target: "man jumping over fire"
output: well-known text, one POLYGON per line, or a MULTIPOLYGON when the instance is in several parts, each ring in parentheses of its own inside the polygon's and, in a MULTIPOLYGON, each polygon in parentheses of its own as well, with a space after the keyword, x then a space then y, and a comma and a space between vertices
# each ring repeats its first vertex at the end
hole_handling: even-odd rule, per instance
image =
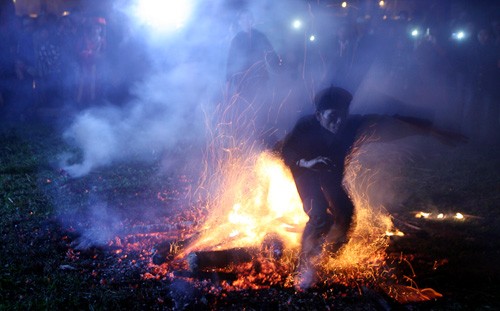
POLYGON ((382 140, 387 141, 418 134, 429 134, 447 143, 464 139, 461 135, 443 131, 433 128, 430 122, 412 117, 369 115, 364 116, 348 114, 352 96, 347 90, 337 87, 330 87, 319 92, 314 100, 316 110, 314 114, 301 118, 290 133, 285 138, 281 147, 282 156, 286 164, 290 168, 305 211, 309 218, 302 236, 302 246, 296 281, 296 286, 300 289, 305 289, 314 284, 316 277, 316 266, 324 245, 330 245, 330 251, 334 253, 347 243, 354 211, 354 206, 343 185, 344 171, 346 159, 356 146, 360 137, 372 137, 378 141, 382 140))

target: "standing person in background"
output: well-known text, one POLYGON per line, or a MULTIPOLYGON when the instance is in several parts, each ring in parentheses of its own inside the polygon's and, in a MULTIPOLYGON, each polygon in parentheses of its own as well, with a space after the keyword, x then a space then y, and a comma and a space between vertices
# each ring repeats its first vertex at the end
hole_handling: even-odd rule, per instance
POLYGON ((227 122, 232 122, 238 120, 241 132, 257 132, 258 136, 265 137, 271 128, 268 124, 270 122, 269 117, 271 106, 268 85, 270 75, 269 69, 277 70, 281 65, 281 61, 267 37, 261 32, 254 28, 254 19, 252 13, 248 10, 243 10, 238 15, 238 24, 241 30, 234 37, 231 42, 227 59, 226 78, 226 86, 228 93, 228 102, 231 107, 227 122))
POLYGON ((34 42, 36 62, 37 72, 36 84, 38 100, 38 105, 41 106, 53 105, 57 100, 61 99, 62 91, 61 87, 62 83, 61 78, 61 56, 62 52, 60 43, 57 37, 56 26, 56 17, 52 15, 44 15, 38 16, 38 28, 34 36, 34 42))
POLYGON ((473 74, 472 81, 474 81, 473 90, 473 96, 470 109, 471 123, 473 127, 473 135, 485 142, 492 141, 492 139, 498 140, 500 128, 500 98, 499 94, 500 68, 500 48, 495 46, 491 31, 487 28, 483 28, 478 31, 476 38, 477 41, 473 53, 473 74))
POLYGON ((31 112, 25 108, 27 108, 32 105, 35 98, 34 95, 34 82, 37 76, 36 63, 36 59, 34 43, 35 24, 35 20, 25 15, 22 19, 22 28, 18 35, 16 54, 17 95, 16 97, 17 107, 16 111, 20 117, 24 117, 24 113, 31 112))
POLYGON ((254 28, 254 19, 252 13, 248 10, 243 10, 238 15, 238 24, 241 30, 234 37, 231 42, 227 61, 226 80, 230 90, 239 95, 251 99, 260 91, 264 90, 269 79, 268 67, 275 68, 281 65, 281 61, 266 35, 254 28))
POLYGON ((104 27, 105 21, 102 17, 95 19, 90 19, 87 27, 84 32, 83 37, 79 45, 79 50, 80 76, 77 98, 77 102, 81 103, 84 99, 92 102, 96 100, 99 89, 100 86, 97 85, 98 79, 99 62, 103 57, 105 46, 104 27))
POLYGON ((7 2, 0 4, 0 40, 1 44, 0 53, 0 107, 6 106, 11 99, 15 85, 16 76, 15 67, 16 38, 15 35, 16 27, 14 17, 14 10, 12 2, 8 3, 7 2))
POLYGON ((58 28, 58 35, 63 52, 61 57, 62 77, 63 81, 62 86, 62 96, 65 102, 73 104, 76 98, 79 85, 79 74, 78 51, 78 42, 81 37, 80 27, 77 22, 78 19, 71 16, 60 17, 58 28))
POLYGON ((338 28, 329 48, 326 53, 328 60, 327 69, 328 71, 326 85, 338 85, 351 90, 355 88, 352 70, 356 45, 355 28, 349 24, 341 24, 338 28))

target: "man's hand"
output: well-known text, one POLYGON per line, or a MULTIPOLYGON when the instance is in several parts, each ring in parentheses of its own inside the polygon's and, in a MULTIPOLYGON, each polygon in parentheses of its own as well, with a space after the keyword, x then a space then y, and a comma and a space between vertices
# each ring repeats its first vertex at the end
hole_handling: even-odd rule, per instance
POLYGON ((304 168, 313 169, 324 169, 332 166, 332 160, 327 157, 321 156, 319 156, 315 158, 310 160, 301 159, 297 162, 297 166, 304 168))

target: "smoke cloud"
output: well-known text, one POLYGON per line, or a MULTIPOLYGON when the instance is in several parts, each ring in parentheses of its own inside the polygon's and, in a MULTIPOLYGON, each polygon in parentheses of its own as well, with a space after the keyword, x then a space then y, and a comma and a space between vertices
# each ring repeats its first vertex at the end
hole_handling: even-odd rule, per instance
MULTIPOLYGON (((195 3, 198 7, 193 12, 188 24, 181 29, 175 29, 169 32, 153 29, 137 18, 132 10, 136 6, 122 7, 116 13, 123 17, 121 21, 126 21, 128 26, 121 25, 123 42, 117 43, 119 55, 113 61, 116 76, 128 73, 122 66, 130 66, 141 73, 137 74, 140 78, 130 86, 130 97, 125 102, 96 105, 78 113, 63 135, 66 140, 82 151, 82 161, 76 161, 74 155, 66 154, 61 155, 60 166, 73 177, 81 177, 95 169, 118 161, 135 160, 149 160, 182 146, 202 145, 205 137, 207 118, 211 118, 217 106, 224 100, 226 59, 230 41, 237 30, 235 16, 241 8, 246 7, 254 11, 257 28, 267 28, 271 42, 279 34, 272 30, 290 21, 294 14, 287 11, 297 12, 297 5, 292 3, 284 11, 282 6, 273 6, 263 2, 254 6, 232 5, 221 1, 208 4, 195 3), (270 16, 278 16, 278 20, 270 21, 270 16), (135 48, 142 52, 129 50, 135 48)), ((298 102, 305 98, 296 92, 292 95, 294 88, 290 81, 301 85, 300 81, 291 81, 287 73, 272 78, 288 85, 277 85, 274 89, 273 101, 269 110, 276 114, 274 118, 275 126, 280 121, 288 126, 294 121, 299 110, 298 102), (279 119, 278 114, 287 117, 279 119)), ((277 40, 273 43, 279 55, 285 50, 284 42, 277 40)))
MULTIPOLYGON (((275 129, 276 140, 282 138, 291 128, 299 116, 313 112, 312 99, 316 91, 333 83, 346 88, 354 94, 352 113, 371 113, 400 114, 428 118, 439 121, 449 115, 444 105, 436 112, 437 105, 443 98, 439 85, 433 79, 418 87, 432 86, 432 92, 424 92, 418 96, 408 91, 418 79, 410 75, 408 81, 397 78, 391 81, 390 53, 393 49, 386 37, 390 32, 379 28, 373 35, 365 21, 356 20, 351 26, 367 35, 360 62, 354 64, 347 81, 333 81, 330 60, 333 38, 344 22, 343 17, 317 2, 295 1, 194 1, 194 10, 183 27, 167 32, 136 19, 133 5, 127 8, 117 4, 110 21, 119 21, 120 40, 116 39, 108 69, 111 82, 124 81, 128 95, 118 102, 100 103, 78 112, 63 134, 64 138, 82 152, 81 156, 73 154, 60 154, 60 166, 73 177, 82 177, 96 169, 121 161, 150 161, 162 158, 162 162, 172 168, 194 156, 192 150, 204 150, 214 125, 211 121, 219 118, 213 115, 225 110, 219 107, 228 101, 225 80, 226 61, 231 40, 237 31, 236 15, 239 10, 245 8, 253 12, 257 29, 265 33, 283 61, 283 66, 270 75, 270 99, 267 108, 269 112, 264 121, 275 129), (296 31, 291 26, 294 19, 303 19, 305 28, 296 31)), ((398 180, 402 163, 379 167, 380 173, 374 177, 368 176, 380 183, 369 189, 363 189, 372 199, 375 205, 398 205, 407 197, 407 193, 401 193, 386 181, 398 180)), ((385 152, 367 147, 376 158, 385 152)), ((95 215, 113 222, 113 217, 95 215)), ((427 68, 427 76, 437 76, 427 68)), ((447 122, 455 126, 456 119, 447 122)))
MULTIPOLYGON (((198 101, 192 96, 193 92, 184 83, 190 77, 181 77, 176 71, 165 74, 159 73, 151 76, 149 80, 136 85, 133 92, 138 98, 123 107, 108 105, 88 109, 77 115, 73 123, 64 133, 64 137, 82 150, 83 158, 82 163, 69 164, 68 154, 63 156, 62 166, 72 177, 80 177, 99 167, 108 165, 116 161, 133 160, 151 160, 161 155, 164 151, 176 148, 181 144, 198 143, 203 134, 203 118, 198 101)), ((186 65, 176 69, 182 72, 186 72, 186 65)))

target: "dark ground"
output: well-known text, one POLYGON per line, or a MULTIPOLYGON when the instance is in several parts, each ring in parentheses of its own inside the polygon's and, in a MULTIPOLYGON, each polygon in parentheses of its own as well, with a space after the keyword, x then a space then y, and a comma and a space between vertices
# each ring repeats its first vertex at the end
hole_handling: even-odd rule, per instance
POLYGON ((22 130, 4 129, 0 134, 0 310, 59 309, 115 310, 120 309, 195 309, 364 310, 500 310, 500 270, 498 263, 500 248, 499 196, 500 190, 500 152, 498 148, 477 146, 469 144, 458 147, 445 157, 433 156, 413 162, 407 173, 407 184, 400 186, 411 190, 409 198, 394 216, 394 223, 406 236, 393 238, 387 251, 387 261, 394 264, 393 274, 406 285, 421 288, 432 288, 444 297, 423 302, 399 303, 383 291, 375 279, 357 281, 349 284, 328 282, 305 292, 297 292, 283 282, 264 286, 259 289, 236 289, 220 274, 202 278, 186 278, 177 273, 172 262, 156 265, 151 264, 154 246, 189 232, 203 216, 203 210, 196 207, 196 202, 185 202, 184 198, 195 181, 193 177, 178 173, 160 173, 160 163, 120 163, 93 172, 83 178, 72 179, 53 165, 57 155, 70 149, 53 130, 42 126, 26 125, 22 130), (415 210, 465 214, 465 220, 435 220, 415 218, 415 210), (84 245, 88 239, 102 242, 100 246, 84 245), (87 250, 78 250, 78 245, 89 246, 87 250), (146 205, 151 212, 143 213, 146 205))

